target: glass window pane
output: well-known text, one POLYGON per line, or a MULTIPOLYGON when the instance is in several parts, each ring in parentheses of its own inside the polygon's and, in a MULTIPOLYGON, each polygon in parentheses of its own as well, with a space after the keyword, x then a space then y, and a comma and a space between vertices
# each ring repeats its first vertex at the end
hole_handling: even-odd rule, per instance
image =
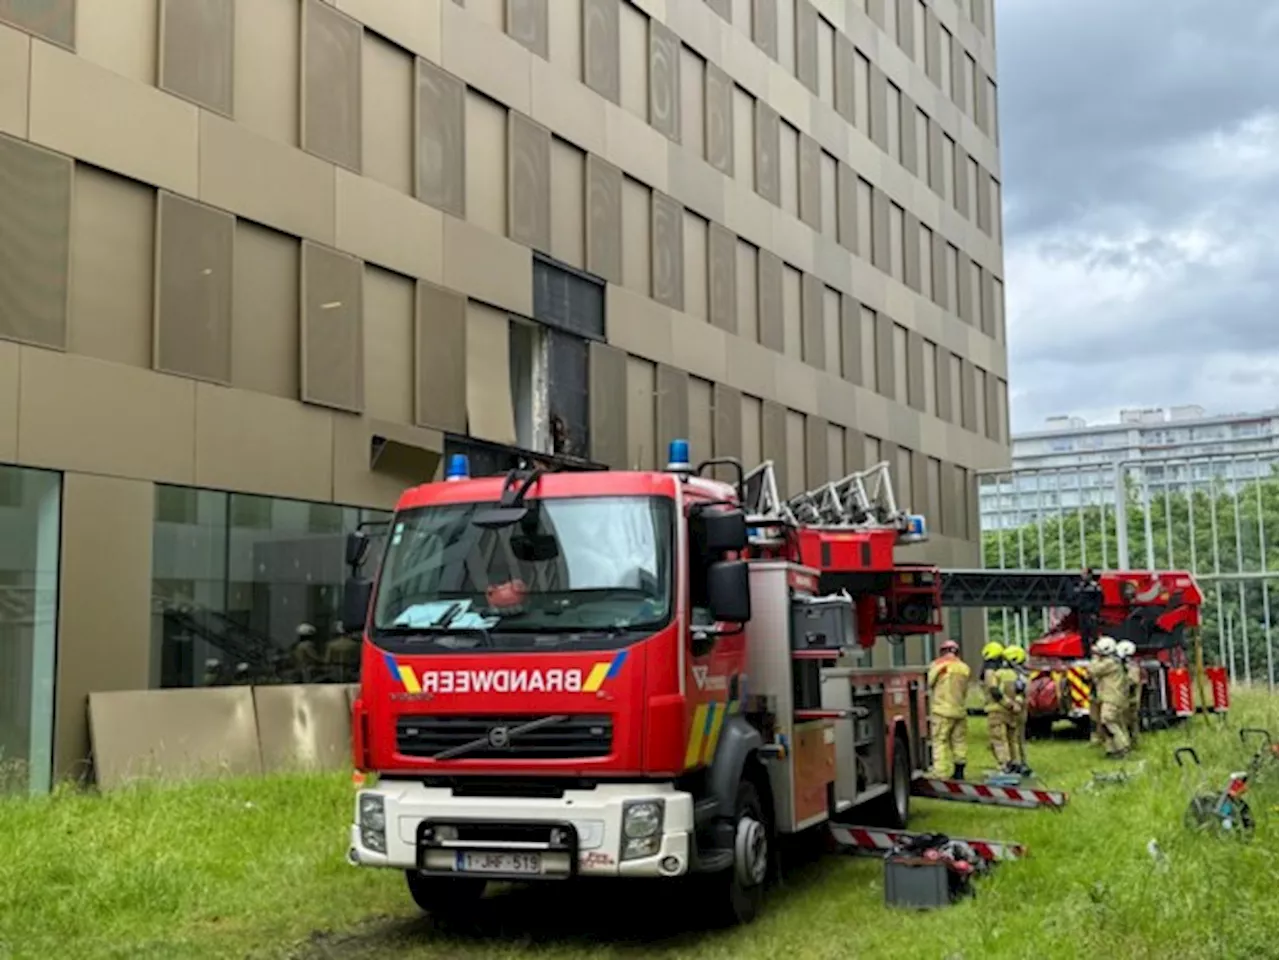
POLYGON ((50 787, 52 768, 52 742, 60 506, 60 474, 0 465, 0 793, 45 793, 50 787))

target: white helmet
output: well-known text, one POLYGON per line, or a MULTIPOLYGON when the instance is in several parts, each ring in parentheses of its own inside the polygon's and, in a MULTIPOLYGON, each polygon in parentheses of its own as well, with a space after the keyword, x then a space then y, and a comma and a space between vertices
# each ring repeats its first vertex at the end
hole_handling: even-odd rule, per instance
POLYGON ((1117 644, 1114 638, 1107 636, 1101 636, 1094 644, 1093 651, 1099 655, 1106 656, 1114 655, 1117 650, 1117 644))
POLYGON ((1131 658, 1136 652, 1136 645, 1131 641, 1127 640, 1123 640, 1116 644, 1116 653, 1122 658, 1131 658))

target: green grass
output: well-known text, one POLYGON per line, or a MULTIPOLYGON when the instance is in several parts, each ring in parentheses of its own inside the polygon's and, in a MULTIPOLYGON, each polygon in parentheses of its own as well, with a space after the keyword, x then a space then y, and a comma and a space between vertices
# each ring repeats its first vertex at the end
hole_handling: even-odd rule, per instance
MULTIPOLYGON (((1227 727, 1203 718, 1190 728, 1145 737, 1139 751, 1146 769, 1128 784, 1082 793, 1092 770, 1113 769, 1084 742, 1032 743, 1031 760, 1051 786, 1074 791, 1065 812, 1002 810, 915 799, 912 828, 1025 842, 1033 854, 1027 861, 1002 865, 980 883, 977 898, 946 910, 920 914, 887 910, 882 904, 882 865, 874 859, 827 856, 791 871, 756 924, 733 932, 699 933, 698 906, 653 885, 610 884, 506 890, 489 897, 473 932, 446 934, 415 912, 398 873, 353 869, 342 861, 352 790, 346 776, 299 776, 146 788, 100 797, 64 791, 44 801, 0 800, 0 957, 153 958, 255 957, 484 959, 605 957, 809 958, 1044 958, 1251 958, 1277 955, 1277 785, 1274 771, 1256 781, 1250 794, 1259 829, 1251 842, 1192 836, 1182 828, 1182 814, 1194 783, 1184 783, 1170 757, 1172 746, 1195 743, 1214 784, 1244 760, 1235 732, 1240 725, 1276 727, 1277 698, 1241 692, 1227 727), (1145 849, 1153 837, 1167 855, 1167 866, 1159 869, 1145 849)), ((988 755, 979 719, 970 725, 971 769, 981 769, 988 755)))

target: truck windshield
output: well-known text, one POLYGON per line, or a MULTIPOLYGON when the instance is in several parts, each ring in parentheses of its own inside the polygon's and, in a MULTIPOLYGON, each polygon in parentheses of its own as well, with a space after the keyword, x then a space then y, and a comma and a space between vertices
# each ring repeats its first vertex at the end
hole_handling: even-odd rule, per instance
POLYGON ((382 646, 428 653, 460 649, 534 649, 546 646, 594 648, 631 641, 633 631, 653 631, 671 619, 673 507, 670 499, 635 496, 527 500, 528 514, 514 525, 493 529, 474 525, 476 515, 495 506, 490 503, 453 504, 402 511, 393 519, 374 607, 375 640, 382 646))

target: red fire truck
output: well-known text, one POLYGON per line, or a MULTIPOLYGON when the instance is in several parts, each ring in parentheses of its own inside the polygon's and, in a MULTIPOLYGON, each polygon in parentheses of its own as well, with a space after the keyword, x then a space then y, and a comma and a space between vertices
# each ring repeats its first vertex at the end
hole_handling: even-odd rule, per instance
MULTIPOLYGON (((1102 635, 1133 642, 1143 678, 1140 719, 1145 729, 1165 727, 1191 716, 1197 710, 1193 679, 1197 665, 1190 660, 1198 637, 1203 596, 1193 576, 1187 572, 1114 571, 1099 573, 1084 571, 955 570, 943 572, 943 604, 949 606, 1036 608, 1061 611, 1050 630, 1029 647, 1028 735, 1046 735, 1057 720, 1070 720, 1087 731, 1091 714, 1091 689, 1087 666, 1093 640, 1102 635)), ((1200 693, 1208 710, 1225 713, 1229 705, 1227 674, 1223 666, 1211 666, 1203 670, 1210 689, 1200 693)))
MULTIPOLYGON (((450 457, 445 479, 407 490, 392 516, 376 585, 353 575, 346 589, 347 621, 365 623, 360 690, 352 710, 355 767, 372 775, 358 792, 348 858, 352 864, 403 870, 413 899, 429 912, 464 909, 494 880, 547 880, 580 877, 685 878, 705 886, 705 902, 728 922, 748 922, 757 912, 782 839, 841 818, 905 825, 912 781, 927 761, 927 706, 922 670, 864 667, 864 653, 878 637, 923 634, 940 630, 940 583, 937 568, 894 564, 894 546, 927 539, 924 518, 898 509, 885 463, 789 500, 780 499, 770 462, 746 474, 732 458, 689 464, 687 441, 673 441, 665 472, 513 470, 504 477, 470 478, 465 456, 450 457)), ((357 533, 348 544, 348 561, 357 575, 367 541, 357 533)))

